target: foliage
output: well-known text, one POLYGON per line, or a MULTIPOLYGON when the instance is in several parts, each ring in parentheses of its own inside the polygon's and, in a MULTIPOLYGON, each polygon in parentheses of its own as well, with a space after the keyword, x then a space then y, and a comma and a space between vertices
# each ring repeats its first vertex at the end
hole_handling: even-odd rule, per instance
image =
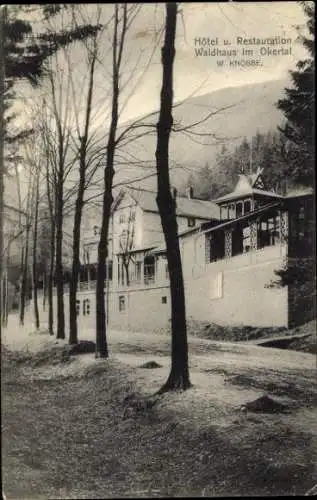
POLYGON ((186 184, 192 186, 196 197, 205 200, 217 198, 232 191, 236 184, 240 173, 250 174, 255 172, 259 169, 263 170, 263 176, 268 189, 281 193, 283 193, 294 184, 294 180, 290 177, 288 169, 292 157, 295 153, 295 146, 291 144, 287 144, 287 140, 281 132, 277 131, 269 131, 265 134, 258 132, 249 140, 245 137, 232 151, 223 145, 216 157, 216 161, 215 165, 211 166, 207 163, 199 170, 195 173, 189 176, 186 184))
POLYGON ((314 59, 315 51, 314 47, 315 29, 315 7, 314 2, 302 2, 303 9, 307 17, 308 36, 299 35, 299 38, 309 54, 306 59, 298 61, 296 66, 296 70, 290 72, 292 80, 292 88, 286 88, 285 91, 286 96, 277 102, 277 107, 284 113, 286 120, 286 124, 279 129, 284 135, 286 139, 296 146, 289 163, 289 175, 298 182, 307 185, 312 185, 314 177, 314 127, 315 87, 314 83, 315 77, 315 64, 314 59))
MULTIPOLYGON (((5 38, 5 120, 6 124, 5 141, 9 146, 15 143, 19 143, 27 138, 33 132, 32 128, 17 131, 11 128, 15 117, 14 113, 10 112, 15 96, 14 84, 19 80, 25 79, 35 86, 39 84, 41 78, 45 72, 45 63, 49 57, 56 53, 59 49, 72 43, 92 36, 101 29, 101 25, 86 24, 66 29, 62 29, 58 32, 44 32, 34 33, 34 24, 28 20, 30 12, 41 14, 45 21, 72 6, 65 4, 40 4, 34 7, 27 4, 7 6, 4 32, 5 38)), ((16 160, 16 154, 12 153, 7 156, 7 162, 16 160)))
POLYGON ((277 286, 281 287, 286 286, 294 286, 296 289, 299 296, 306 296, 309 294, 316 294, 316 262, 314 256, 302 258, 304 257, 288 259, 280 269, 275 270, 275 274, 278 278, 277 280, 272 282, 272 286, 277 286))

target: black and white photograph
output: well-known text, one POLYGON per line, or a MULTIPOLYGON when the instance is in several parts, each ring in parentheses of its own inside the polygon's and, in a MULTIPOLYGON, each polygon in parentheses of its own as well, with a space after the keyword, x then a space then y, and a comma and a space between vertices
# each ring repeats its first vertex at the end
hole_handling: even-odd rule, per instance
POLYGON ((315 111, 315 1, 221 2, 0 4, 0 276, 2 499, 16 500, 198 497, 317 496, 317 347, 316 324, 315 111))

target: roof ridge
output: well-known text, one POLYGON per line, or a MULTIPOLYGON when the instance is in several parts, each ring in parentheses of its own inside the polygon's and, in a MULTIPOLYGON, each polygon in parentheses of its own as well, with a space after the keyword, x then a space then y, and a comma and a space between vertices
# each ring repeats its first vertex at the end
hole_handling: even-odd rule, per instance
MULTIPOLYGON (((211 200, 205 200, 193 197, 194 198, 187 198, 189 197, 185 194, 177 194, 177 198, 180 198, 193 201, 197 201, 205 203, 215 203, 211 200)), ((153 194, 157 195, 157 192, 149 189, 131 186, 128 186, 128 189, 147 192, 153 194)))

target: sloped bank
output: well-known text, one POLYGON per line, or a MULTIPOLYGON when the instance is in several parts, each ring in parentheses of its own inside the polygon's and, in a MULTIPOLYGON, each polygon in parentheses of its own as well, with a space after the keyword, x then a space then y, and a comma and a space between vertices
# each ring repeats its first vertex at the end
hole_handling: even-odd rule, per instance
MULTIPOLYGON (((248 342, 267 347, 271 347, 296 350, 313 354, 317 353, 316 344, 316 320, 311 321, 293 329, 288 329, 284 327, 257 327, 241 325, 231 326, 221 325, 204 321, 188 320, 187 322, 188 334, 195 337, 205 339, 216 341, 241 342, 248 342)), ((155 333, 167 334, 167 331, 161 329, 155 333)))

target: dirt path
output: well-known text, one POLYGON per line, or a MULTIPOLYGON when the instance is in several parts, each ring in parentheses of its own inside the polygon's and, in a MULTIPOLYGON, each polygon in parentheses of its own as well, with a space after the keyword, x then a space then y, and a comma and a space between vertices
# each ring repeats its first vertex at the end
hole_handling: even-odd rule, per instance
MULTIPOLYGON (((17 363, 16 354, 5 357, 3 365, 3 474, 4 490, 8 499, 86 498, 178 496, 268 495, 303 494, 314 485, 317 472, 317 400, 315 360, 314 355, 190 338, 190 369, 193 388, 184 393, 163 395, 149 408, 137 402, 154 393, 168 376, 170 341, 169 337, 119 332, 110 332, 111 360, 97 360, 91 355, 78 356, 71 363, 53 364, 49 362, 35 368, 30 362, 17 363), (265 393, 289 406, 288 414, 246 413, 240 410, 241 405, 257 398, 265 393), (154 369, 140 368, 144 363, 154 360, 162 367, 154 369)), ((46 335, 28 334, 23 330, 6 335, 3 342, 13 350, 28 351, 34 356, 53 345, 55 341, 46 335)), ((84 337, 89 340, 90 331, 84 337)))

